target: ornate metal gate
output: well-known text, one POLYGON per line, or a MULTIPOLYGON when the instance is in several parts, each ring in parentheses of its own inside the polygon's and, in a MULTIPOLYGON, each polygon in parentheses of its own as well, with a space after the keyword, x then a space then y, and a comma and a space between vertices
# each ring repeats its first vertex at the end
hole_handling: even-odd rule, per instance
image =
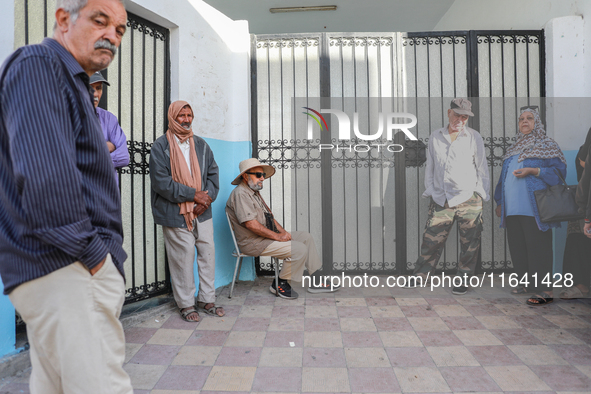
MULTIPOLYGON (((150 207, 149 155, 151 145, 167 128, 167 110, 170 103, 170 79, 169 30, 128 12, 127 30, 115 59, 103 74, 109 81, 110 87, 105 86, 100 106, 114 113, 127 137, 131 164, 119 170, 119 184, 121 193, 124 234, 124 248, 129 256, 125 264, 126 280, 126 304, 146 298, 169 292, 170 288, 162 232, 153 222, 150 207)), ((22 2, 15 2, 15 47, 41 42, 44 37, 51 35, 55 0, 26 0, 22 2)))
MULTIPOLYGON (((446 111, 452 97, 473 97, 476 113, 470 125, 481 132, 487 148, 492 192, 499 175, 502 154, 516 133, 517 108, 523 103, 539 103, 544 94, 544 52, 543 31, 455 31, 419 33, 331 33, 252 36, 252 128, 253 156, 278 168, 278 173, 270 181, 265 195, 275 213, 288 228, 309 231, 314 235, 324 261, 332 262, 332 270, 360 273, 400 273, 413 268, 419 251, 428 202, 420 197, 424 187, 424 147, 430 133, 446 124, 446 111), (405 141, 399 135, 396 141, 405 145, 405 154, 369 151, 351 151, 340 141, 326 116, 330 133, 324 132, 317 139, 308 139, 297 133, 307 121, 301 107, 311 108, 328 101, 340 103, 343 109, 352 104, 365 128, 374 130, 375 123, 370 115, 388 105, 417 115, 418 123, 414 129, 419 141, 405 141), (318 144, 340 145, 344 149, 318 150, 318 144), (378 98, 377 104, 367 98, 378 98)), ((485 230, 483 234, 480 269, 506 269, 510 263, 504 230, 500 229, 491 201, 485 204, 485 230)), ((453 269, 458 265, 459 239, 457 232, 451 234, 440 263, 441 269, 453 269)), ((265 272, 270 264, 263 259, 257 269, 265 272)))

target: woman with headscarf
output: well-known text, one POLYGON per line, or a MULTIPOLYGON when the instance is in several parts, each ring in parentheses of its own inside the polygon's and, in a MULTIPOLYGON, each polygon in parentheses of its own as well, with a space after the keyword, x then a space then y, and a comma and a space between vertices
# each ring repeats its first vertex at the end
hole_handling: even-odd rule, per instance
POLYGON ((558 173, 564 178, 566 174, 566 161, 560 148, 556 142, 547 136, 542 124, 536 107, 521 107, 518 121, 519 131, 516 142, 508 148, 503 158, 502 172, 495 190, 494 198, 497 204, 496 213, 501 219, 501 228, 507 228, 508 242, 514 268, 519 280, 519 285, 512 290, 511 294, 524 294, 535 290, 535 295, 527 300, 528 305, 544 305, 553 301, 552 274, 553 257, 551 228, 560 227, 560 223, 542 223, 539 214, 534 194, 535 190, 542 190, 561 182, 558 173))
MULTIPOLYGON (((561 299, 573 299, 589 297, 590 293, 591 255, 591 235, 585 234, 584 230, 586 219, 576 221, 570 221, 568 225, 568 234, 565 246, 563 261, 563 275, 572 274, 573 286, 567 288, 559 294, 561 299)), ((577 171, 577 181, 579 185, 577 192, 577 202, 581 209, 585 210, 585 217, 588 217, 587 213, 591 208, 589 200, 589 180, 591 173, 591 168, 588 169, 587 164, 591 167, 591 128, 587 135, 585 142, 580 148, 575 159, 575 164, 577 171)))

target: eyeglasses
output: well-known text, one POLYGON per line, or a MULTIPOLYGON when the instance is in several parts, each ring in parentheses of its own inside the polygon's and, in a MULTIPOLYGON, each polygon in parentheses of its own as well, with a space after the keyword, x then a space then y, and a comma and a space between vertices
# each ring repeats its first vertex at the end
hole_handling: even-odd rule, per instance
POLYGON ((537 112, 539 112, 539 106, 524 106, 520 108, 520 111, 525 111, 523 110, 529 109, 533 110, 537 112))
POLYGON ((263 178, 267 177, 265 172, 246 172, 246 174, 254 175, 258 178, 264 177, 263 178))

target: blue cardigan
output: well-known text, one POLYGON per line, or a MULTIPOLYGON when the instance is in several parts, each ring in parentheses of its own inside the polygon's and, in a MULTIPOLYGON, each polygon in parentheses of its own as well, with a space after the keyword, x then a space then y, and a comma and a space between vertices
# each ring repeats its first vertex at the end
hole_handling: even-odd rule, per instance
MULTIPOLYGON (((524 167, 541 168, 540 176, 530 175, 526 177, 526 185, 530 201, 538 227, 542 231, 546 231, 551 228, 561 227, 559 222, 545 223, 541 222, 535 198, 534 191, 546 189, 550 186, 560 184, 561 180, 555 172, 554 168, 559 171, 564 178, 566 178, 566 164, 562 162, 559 158, 543 159, 532 158, 524 160, 524 167)), ((504 181, 508 172, 508 168, 507 161, 504 161, 501 174, 499 180, 495 189, 494 198, 497 204, 502 206, 501 222, 500 227, 506 228, 505 217, 505 210, 504 197, 505 199, 504 181)))

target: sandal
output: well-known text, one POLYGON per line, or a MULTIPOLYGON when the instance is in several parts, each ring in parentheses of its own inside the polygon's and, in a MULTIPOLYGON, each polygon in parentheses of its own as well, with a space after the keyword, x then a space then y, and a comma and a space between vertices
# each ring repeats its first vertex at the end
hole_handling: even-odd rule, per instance
POLYGON ((179 309, 179 312, 183 320, 187 322, 197 323, 201 320, 198 313, 197 309, 193 306, 192 307, 182 308, 184 309, 179 309), (192 314, 197 314, 197 319, 195 320, 187 318, 192 314))
POLYGON ((549 304, 549 303, 553 302, 553 297, 548 294, 547 292, 543 292, 538 295, 536 295, 530 298, 526 301, 528 305, 536 306, 549 304))
POLYGON ((567 289, 560 293, 559 297, 562 299, 566 300, 570 300, 582 298, 587 298, 589 295, 589 291, 585 292, 585 293, 581 291, 579 287, 575 286, 574 286, 567 289))
POLYGON ((210 303, 198 302, 197 304, 199 308, 203 309, 203 311, 207 314, 213 316, 222 317, 226 314, 225 313, 224 309, 221 307, 216 307, 214 303, 210 303))
POLYGON ((525 294, 529 293, 529 292, 526 287, 522 286, 518 287, 517 287, 513 289, 512 289, 510 293, 514 295, 518 295, 525 294))

